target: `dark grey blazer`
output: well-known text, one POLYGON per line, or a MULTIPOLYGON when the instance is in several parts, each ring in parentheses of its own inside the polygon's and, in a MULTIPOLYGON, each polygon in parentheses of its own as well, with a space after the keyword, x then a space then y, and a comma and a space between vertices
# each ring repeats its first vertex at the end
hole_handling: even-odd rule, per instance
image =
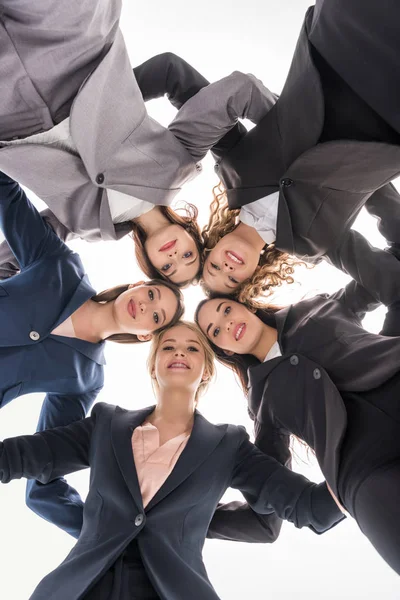
POLYGON ((132 453, 131 438, 133 429, 142 423, 154 407, 136 411, 127 411, 101 402, 94 407, 91 417, 68 426, 49 430, 30 436, 11 438, 0 444, 0 479, 4 483, 19 477, 36 478, 44 484, 58 476, 91 466, 90 490, 84 508, 83 528, 79 540, 62 564, 39 584, 32 596, 32 600, 78 600, 106 572, 132 540, 136 537, 146 570, 157 593, 164 600, 188 600, 188 589, 192 600, 218 599, 217 595, 208 579, 202 559, 202 549, 208 526, 218 501, 228 486, 240 489, 255 510, 266 513, 274 511, 281 517, 293 522, 297 527, 308 526, 319 534, 343 519, 325 484, 314 485, 301 475, 293 473, 261 452, 250 443, 244 428, 231 425, 213 425, 197 412, 190 438, 173 471, 144 510, 132 453))

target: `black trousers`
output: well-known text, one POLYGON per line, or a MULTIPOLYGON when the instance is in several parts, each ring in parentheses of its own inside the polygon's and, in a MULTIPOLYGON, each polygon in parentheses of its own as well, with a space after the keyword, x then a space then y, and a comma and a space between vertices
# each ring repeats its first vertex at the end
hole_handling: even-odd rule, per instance
POLYGON ((338 481, 338 489, 341 502, 357 522, 361 530, 384 560, 400 575, 400 373, 377 389, 361 393, 342 393, 348 415, 348 425, 342 447, 338 481))
POLYGON ((133 540, 131 543, 114 564, 90 590, 84 597, 83 600, 159 600, 159 597, 155 591, 149 579, 144 567, 136 540, 133 540))

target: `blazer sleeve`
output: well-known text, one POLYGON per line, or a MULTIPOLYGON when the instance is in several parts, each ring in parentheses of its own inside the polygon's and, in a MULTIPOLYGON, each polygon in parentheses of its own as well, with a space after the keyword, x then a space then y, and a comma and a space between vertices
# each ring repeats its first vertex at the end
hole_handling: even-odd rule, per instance
POLYGON ((95 423, 95 410, 91 416, 83 420, 78 421, 67 426, 51 429, 32 435, 9 438, 0 443, 0 483, 7 483, 11 480, 20 478, 35 479, 44 484, 66 474, 84 469, 89 466, 89 452, 91 439, 95 423))
POLYGON ((271 92, 257 79, 253 75, 234 72, 229 76, 204 88, 184 104, 168 128, 177 137, 196 161, 201 160, 206 155, 207 151, 217 144, 237 122, 239 118, 252 120, 255 124, 259 122, 276 102, 277 96, 271 92))
POLYGON ((19 184, 0 171, 0 228, 3 232, 10 249, 21 269, 25 268, 47 254, 52 254, 66 249, 64 244, 42 218, 39 213, 29 200, 19 184))
MULTIPOLYGON (((5 239, 0 245, 0 280, 6 279, 14 275, 19 273, 20 269, 18 262, 9 245, 5 239)), ((77 234, 72 232, 64 225, 56 217, 48 208, 40 212, 40 215, 45 222, 63 242, 67 242, 80 237, 77 234)))
POLYGON ((278 538, 282 525, 282 521, 274 512, 270 514, 257 514, 246 502, 234 501, 229 503, 219 504, 212 518, 207 534, 207 538, 231 541, 251 543, 273 543, 278 538))
POLYGON ((264 514, 275 512, 277 516, 290 522, 299 528, 306 526, 316 533, 320 534, 330 529, 345 517, 338 508, 327 488, 326 483, 316 484, 299 474, 291 471, 272 458, 264 454, 251 443, 244 428, 240 428, 240 440, 231 482, 231 487, 239 489, 243 494, 250 506, 257 512, 264 514))

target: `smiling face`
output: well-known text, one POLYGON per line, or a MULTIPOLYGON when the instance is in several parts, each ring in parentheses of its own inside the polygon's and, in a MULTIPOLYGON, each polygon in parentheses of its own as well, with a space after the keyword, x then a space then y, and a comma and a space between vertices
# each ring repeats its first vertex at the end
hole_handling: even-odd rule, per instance
POLYGON ((263 333, 262 323, 259 318, 240 303, 226 299, 220 298, 216 298, 208 301, 203 304, 198 314, 198 323, 200 328, 210 341, 212 341, 216 346, 229 353, 242 354, 252 354, 254 350, 257 346, 263 333))
POLYGON ((232 294, 237 287, 253 275, 260 259, 260 252, 240 236, 233 231, 220 239, 216 245, 208 254, 203 269, 202 278, 210 289, 216 292, 227 294, 232 294))
POLYGON ((129 286, 128 290, 119 295, 114 302, 113 309, 114 318, 123 332, 144 336, 153 332, 170 323, 175 316, 178 306, 178 301, 173 291, 160 283, 156 285, 136 285, 129 286))
POLYGON ((174 283, 180 284, 192 280, 197 275, 200 265, 200 256, 194 240, 182 226, 175 224, 170 224, 160 229, 155 233, 147 238, 145 243, 145 247, 149 260, 158 271, 174 283))
POLYGON ((184 325, 178 325, 169 329, 163 333, 155 355, 154 369, 152 375, 156 379, 158 388, 178 387, 187 389, 196 392, 202 380, 207 378, 205 351, 203 346, 197 334, 191 329, 184 325))

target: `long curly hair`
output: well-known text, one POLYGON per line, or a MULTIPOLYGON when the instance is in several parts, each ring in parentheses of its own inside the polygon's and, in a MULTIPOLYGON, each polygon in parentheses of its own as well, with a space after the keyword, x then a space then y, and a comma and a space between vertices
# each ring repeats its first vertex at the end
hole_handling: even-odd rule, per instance
MULTIPOLYGON (((234 290, 232 295, 238 302, 247 302, 257 298, 270 296, 276 287, 280 286, 283 282, 294 283, 293 275, 295 265, 305 265, 305 263, 286 253, 276 249, 274 244, 265 245, 260 255, 259 263, 250 279, 246 280, 234 290)), ((239 223, 238 217, 240 209, 229 209, 226 191, 221 181, 213 189, 213 199, 210 205, 210 215, 208 223, 203 229, 202 233, 204 242, 204 263, 207 255, 216 245, 221 238, 234 231, 239 223)), ((201 287, 208 297, 213 297, 214 294, 204 281, 200 280, 201 287)))
MULTIPOLYGON (((197 222, 198 210, 196 206, 185 202, 182 207, 179 207, 175 210, 167 206, 159 206, 160 211, 168 220, 172 224, 176 224, 182 226, 193 239, 200 259, 199 269, 193 280, 181 282, 176 284, 178 287, 183 288, 190 284, 198 283, 203 267, 203 252, 204 248, 201 230, 197 222), (182 215, 176 211, 182 211, 182 215)), ((131 236, 135 243, 135 254, 138 265, 144 274, 151 279, 161 279, 165 281, 169 281, 168 277, 154 267, 150 260, 147 252, 145 248, 145 244, 147 237, 146 233, 139 223, 133 220, 131 236)))

